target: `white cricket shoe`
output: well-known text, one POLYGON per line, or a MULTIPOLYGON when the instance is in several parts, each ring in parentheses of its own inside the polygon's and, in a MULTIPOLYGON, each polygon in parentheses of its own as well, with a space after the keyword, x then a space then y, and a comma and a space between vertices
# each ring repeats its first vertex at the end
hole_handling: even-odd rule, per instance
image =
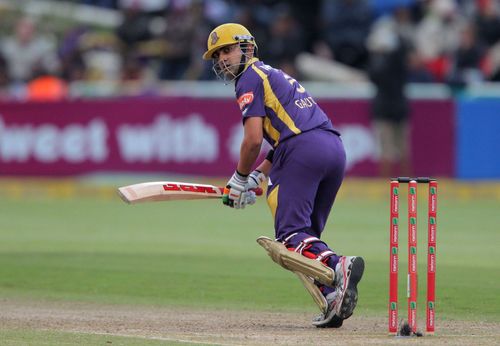
POLYGON ((348 318, 352 315, 353 311, 356 306, 358 297, 357 286, 358 282, 360 281, 364 271, 364 262, 363 258, 354 256, 342 256, 335 268, 335 291, 326 296, 328 307, 326 313, 319 315, 313 320, 312 324, 319 328, 338 328, 342 326, 343 320, 348 318))
POLYGON ((340 328, 344 320, 336 315, 336 304, 338 303, 337 296, 337 291, 333 291, 325 297, 328 305, 326 313, 319 315, 313 319, 312 324, 319 328, 340 328))
POLYGON ((357 285, 361 279, 364 271, 364 261, 362 257, 352 256, 342 256, 339 261, 335 269, 336 302, 335 307, 336 311, 335 314, 343 320, 349 318, 352 314, 357 304, 358 296, 357 285))

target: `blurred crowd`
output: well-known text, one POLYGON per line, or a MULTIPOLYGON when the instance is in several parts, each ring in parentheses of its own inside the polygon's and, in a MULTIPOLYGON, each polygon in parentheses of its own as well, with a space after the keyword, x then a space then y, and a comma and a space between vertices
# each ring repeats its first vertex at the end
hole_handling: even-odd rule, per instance
MULTIPOLYGON (((339 75, 339 80, 345 81, 345 76, 368 76, 381 53, 398 51, 406 66, 405 78, 408 83, 445 83, 456 88, 486 81, 500 81, 500 0, 310 0, 306 1, 238 0, 72 0, 73 4, 94 6, 99 9, 120 13, 122 20, 117 26, 104 29, 76 22, 62 32, 52 33, 44 30, 47 18, 21 16, 0 39, 0 87, 14 97, 48 98, 65 95, 71 83, 92 82, 138 83, 143 86, 166 80, 209 80, 214 78, 210 62, 204 62, 201 58, 208 34, 214 27, 223 22, 237 22, 246 26, 257 39, 260 59, 302 80, 315 79, 322 71, 316 74, 311 69, 327 66, 331 71, 348 71, 339 75)), ((335 80, 335 72, 327 78, 335 80)))

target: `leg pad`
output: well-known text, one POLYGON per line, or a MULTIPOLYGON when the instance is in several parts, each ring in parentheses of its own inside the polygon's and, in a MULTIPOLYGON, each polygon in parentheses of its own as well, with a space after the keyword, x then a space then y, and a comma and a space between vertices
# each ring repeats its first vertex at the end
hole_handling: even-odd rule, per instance
POLYGON ((314 280, 302 273, 295 271, 295 273, 306 289, 310 294, 313 300, 319 308, 321 313, 326 314, 328 306, 327 300, 323 295, 319 288, 314 284, 314 280))
POLYGON ((262 246, 268 253, 272 260, 287 270, 304 274, 312 279, 317 281, 324 285, 335 288, 334 283, 335 274, 334 270, 326 266, 320 262, 306 257, 296 252, 290 251, 281 243, 273 240, 267 237, 262 236, 257 239, 258 244, 262 246))

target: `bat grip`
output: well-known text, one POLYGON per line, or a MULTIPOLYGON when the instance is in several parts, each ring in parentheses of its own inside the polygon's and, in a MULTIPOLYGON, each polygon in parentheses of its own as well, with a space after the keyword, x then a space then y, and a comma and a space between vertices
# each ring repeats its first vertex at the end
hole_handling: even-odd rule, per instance
POLYGON ((261 196, 263 193, 263 189, 260 187, 256 187, 258 188, 252 189, 250 190, 253 191, 257 196, 261 196))
MULTIPOLYGON (((260 187, 258 187, 254 189, 250 189, 250 191, 252 191, 257 195, 255 196, 259 196, 263 195, 263 189, 260 187)), ((219 191, 220 189, 221 193, 224 193, 224 189, 226 188, 222 187, 219 187, 219 191)))

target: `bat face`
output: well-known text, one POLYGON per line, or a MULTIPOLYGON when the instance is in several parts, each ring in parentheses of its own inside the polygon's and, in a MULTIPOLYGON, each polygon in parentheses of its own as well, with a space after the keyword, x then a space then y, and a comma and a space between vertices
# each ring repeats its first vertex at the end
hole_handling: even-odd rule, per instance
POLYGON ((126 203, 133 204, 143 202, 177 200, 206 199, 215 198, 221 198, 223 193, 223 188, 211 185, 164 181, 162 182, 151 182, 141 183, 125 186, 118 188, 118 192, 120 196, 126 203))

